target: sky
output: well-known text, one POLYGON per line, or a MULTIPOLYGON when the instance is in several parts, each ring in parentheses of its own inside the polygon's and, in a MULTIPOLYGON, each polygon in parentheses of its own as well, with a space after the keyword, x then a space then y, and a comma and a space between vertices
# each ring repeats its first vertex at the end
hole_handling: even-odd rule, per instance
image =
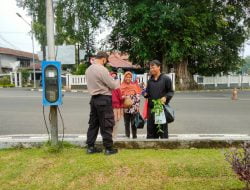
MULTIPOLYGON (((31 19, 28 15, 27 17, 27 12, 22 9, 23 8, 18 8, 16 5, 16 0, 0 0, 0 46, 29 52, 32 52, 32 43, 30 31, 31 31, 31 27, 26 23, 19 17, 15 13, 19 13, 26 21, 30 23, 31 19)), ((40 47, 39 43, 36 40, 34 44, 35 48, 35 52, 39 51, 40 47)))
MULTIPOLYGON (((31 52, 32 52, 32 42, 30 32, 31 29, 29 25, 22 20, 21 18, 16 15, 17 11, 27 22, 31 23, 31 19, 28 15, 27 17, 27 12, 21 8, 16 7, 16 0, 0 0, 0 47, 5 47, 24 51, 31 52)), ((97 42, 101 41, 107 36, 110 31, 110 29, 107 31, 103 31, 100 33, 97 32, 97 42)), ((249 56, 250 56, 250 41, 249 39, 248 44, 245 44, 245 46, 244 57, 249 56)), ((40 47, 39 43, 35 40, 34 47, 35 45, 35 53, 39 51, 40 51, 40 47)), ((100 47, 100 44, 97 44, 97 47, 100 47)), ((243 55, 243 53, 240 54, 243 55)))

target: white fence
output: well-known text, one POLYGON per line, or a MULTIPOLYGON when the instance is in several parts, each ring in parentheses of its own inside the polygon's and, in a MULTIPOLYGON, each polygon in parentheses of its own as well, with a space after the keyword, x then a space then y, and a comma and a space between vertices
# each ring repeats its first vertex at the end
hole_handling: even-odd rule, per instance
POLYGON ((227 88, 234 87, 250 87, 250 76, 248 75, 236 75, 217 76, 203 77, 205 76, 194 75, 194 80, 199 84, 204 86, 204 87, 208 86, 215 87, 223 87, 227 88))
MULTIPOLYGON (((86 78, 85 75, 75 75, 67 74, 66 77, 66 86, 69 90, 70 89, 74 86, 86 86, 87 84, 86 78)), ((146 84, 148 84, 147 83, 149 76, 147 73, 143 73, 145 74, 137 75, 136 74, 136 78, 139 84, 143 83, 146 84)), ((174 91, 175 89, 175 73, 170 73, 168 75, 172 81, 174 91)), ((118 74, 118 78, 119 78, 122 82, 124 77, 123 74, 118 74)))

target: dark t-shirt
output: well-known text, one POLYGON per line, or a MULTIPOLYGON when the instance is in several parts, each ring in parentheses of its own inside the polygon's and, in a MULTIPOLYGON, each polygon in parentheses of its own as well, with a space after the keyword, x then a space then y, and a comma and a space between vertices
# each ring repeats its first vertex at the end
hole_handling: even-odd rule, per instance
POLYGON ((148 80, 146 92, 147 92, 147 96, 144 97, 147 98, 148 98, 148 103, 150 108, 153 108, 153 104, 152 100, 155 99, 161 99, 159 98, 166 97, 167 99, 166 104, 168 104, 172 97, 173 97, 174 93, 172 85, 172 82, 170 78, 164 74, 161 74, 158 79, 159 80, 156 80, 152 77, 148 80))

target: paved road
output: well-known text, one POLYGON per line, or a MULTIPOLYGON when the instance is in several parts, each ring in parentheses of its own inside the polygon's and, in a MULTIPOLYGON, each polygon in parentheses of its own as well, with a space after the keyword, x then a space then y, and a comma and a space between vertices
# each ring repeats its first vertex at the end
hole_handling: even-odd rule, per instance
MULTIPOLYGON (((170 133, 175 134, 250 134, 250 92, 239 92, 239 101, 232 101, 230 98, 230 92, 201 92, 197 93, 193 92, 188 92, 186 93, 176 93, 171 104, 175 108, 176 114, 176 121, 169 126, 170 133)), ((46 133, 42 112, 41 97, 41 92, 34 92, 21 89, 0 89, 0 135, 17 134, 42 134, 46 133)), ((65 133, 70 134, 79 134, 86 133, 88 120, 89 108, 88 102, 90 97, 87 93, 65 93, 63 106, 60 107, 64 120, 66 128, 65 133)), ((123 121, 121 121, 119 131, 119 133, 124 133, 123 121)), ((146 129, 139 130, 139 133, 146 133, 146 129)), ((48 108, 45 109, 46 116, 48 116, 48 108)), ((60 126, 60 133, 61 131, 61 124, 60 126)))

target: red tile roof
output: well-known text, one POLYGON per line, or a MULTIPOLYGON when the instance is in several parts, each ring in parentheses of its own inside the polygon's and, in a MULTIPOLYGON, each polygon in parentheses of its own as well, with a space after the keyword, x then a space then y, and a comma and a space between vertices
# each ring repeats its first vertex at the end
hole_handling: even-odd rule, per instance
MULTIPOLYGON (((35 65, 35 69, 38 70, 42 69, 41 68, 41 63, 36 63, 35 65)), ((33 64, 32 62, 29 68, 29 69, 33 69, 33 64)))
MULTIPOLYGON (((32 59, 33 55, 32 53, 28 52, 21 51, 7 48, 0 47, 0 54, 10 55, 20 57, 28 58, 32 59)), ((39 59, 37 54, 34 55, 35 60, 38 60, 39 59)))
POLYGON ((129 68, 133 67, 132 63, 128 61, 128 55, 126 55, 118 53, 114 52, 116 53, 112 53, 109 57, 109 65, 113 66, 111 67, 122 68, 129 68))

